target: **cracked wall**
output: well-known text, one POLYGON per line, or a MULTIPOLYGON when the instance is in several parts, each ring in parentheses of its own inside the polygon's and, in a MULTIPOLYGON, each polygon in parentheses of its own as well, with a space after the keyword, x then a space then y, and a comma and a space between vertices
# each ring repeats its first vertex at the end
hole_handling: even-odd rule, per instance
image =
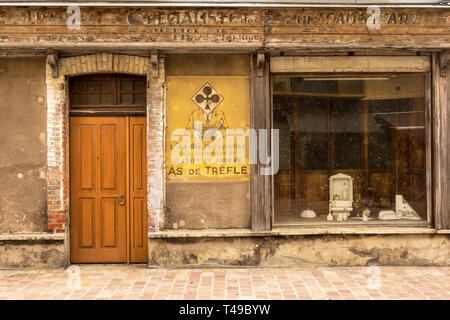
POLYGON ((64 247, 62 241, 0 241, 0 269, 19 268, 59 268, 65 266, 64 247))
MULTIPOLYGON (((250 55, 174 54, 167 56, 166 74, 167 78, 167 99, 166 164, 167 168, 166 173, 165 229, 251 228, 250 203, 250 177, 241 175, 229 176, 222 174, 206 174, 206 167, 211 166, 207 170, 232 168, 239 167, 235 162, 231 165, 214 163, 207 165, 204 160, 200 166, 193 164, 184 166, 176 166, 171 158, 171 138, 174 130, 187 127, 189 122, 189 112, 200 109, 190 98, 206 83, 212 86, 223 99, 216 109, 221 110, 230 129, 238 129, 247 130, 250 125, 250 55), (179 178, 171 173, 171 168, 184 169, 184 174, 179 178), (198 170, 202 172, 202 176, 187 174, 188 170, 198 170), (181 126, 172 126, 176 122, 181 126), (198 80, 199 84, 191 85, 198 80)), ((247 172, 251 172, 247 162, 247 172)))
POLYGON ((46 230, 46 199, 47 195, 46 178, 46 126, 45 81, 45 57, 22 57, 20 58, 0 58, 0 108, 1 112, 0 123, 0 233, 11 233, 42 232, 46 230))
POLYGON ((357 266, 380 265, 397 265, 438 266, 449 265, 450 236, 445 235, 414 234, 416 235, 319 235, 297 236, 251 237, 215 238, 185 238, 149 239, 149 265, 155 267, 221 266, 293 267, 312 266, 357 266))

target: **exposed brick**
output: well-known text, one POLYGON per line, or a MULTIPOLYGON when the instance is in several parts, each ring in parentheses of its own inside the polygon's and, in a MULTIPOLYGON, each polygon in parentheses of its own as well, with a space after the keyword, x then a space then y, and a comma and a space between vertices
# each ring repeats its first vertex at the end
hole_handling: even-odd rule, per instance
POLYGON ((48 229, 55 232, 64 232, 69 216, 69 143, 68 139, 69 133, 69 118, 65 77, 89 73, 117 72, 146 75, 148 83, 148 105, 147 109, 148 123, 148 139, 148 164, 152 169, 148 175, 148 190, 153 192, 148 193, 149 231, 158 230, 163 224, 163 170, 162 161, 164 154, 164 120, 163 115, 165 90, 164 57, 160 58, 159 79, 152 78, 149 57, 141 57, 108 53, 99 53, 87 55, 63 58, 59 59, 59 75, 56 79, 52 77, 52 71, 48 64, 46 70, 47 100, 47 183, 48 197, 47 201, 48 215, 48 229))

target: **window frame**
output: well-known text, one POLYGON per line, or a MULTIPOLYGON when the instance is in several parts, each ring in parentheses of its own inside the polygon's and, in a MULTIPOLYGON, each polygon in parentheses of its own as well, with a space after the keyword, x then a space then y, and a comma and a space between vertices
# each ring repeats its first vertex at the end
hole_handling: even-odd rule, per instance
MULTIPOLYGON (((147 102, 147 81, 145 76, 126 74, 106 73, 108 74, 94 74, 69 77, 68 81, 69 89, 68 95, 69 107, 69 112, 71 116, 81 115, 131 115, 139 116, 142 115, 146 115, 147 102), (100 104, 102 103, 92 105, 88 104, 77 105, 73 104, 73 97, 77 92, 80 93, 87 94, 89 90, 83 91, 76 91, 74 88, 74 84, 76 80, 82 80, 87 82, 90 80, 111 80, 111 95, 112 99, 110 104, 100 104), (120 81, 123 80, 140 80, 144 82, 144 87, 142 93, 141 91, 135 92, 134 88, 130 91, 133 99, 135 93, 144 94, 144 104, 120 104, 120 95, 122 91, 120 89, 120 81)), ((101 98, 101 86, 100 90, 93 92, 100 94, 100 100, 101 98)))
POLYGON ((432 78, 431 71, 426 72, 338 72, 334 73, 330 72, 270 72, 269 76, 270 90, 270 106, 271 114, 270 129, 273 129, 273 106, 274 102, 273 81, 274 77, 284 76, 328 78, 378 78, 398 75, 405 76, 424 76, 425 94, 425 147, 426 153, 425 157, 426 191, 426 220, 422 220, 418 221, 410 220, 405 221, 401 220, 389 221, 390 220, 383 221, 379 220, 363 222, 357 221, 349 223, 349 222, 326 221, 293 223, 285 224, 276 223, 275 218, 276 213, 275 206, 275 193, 274 178, 271 179, 271 209, 270 214, 273 227, 339 227, 374 227, 378 226, 407 227, 432 227, 435 207, 432 189, 433 184, 432 155, 433 148, 432 141, 432 120, 433 111, 432 105, 431 80, 432 78))

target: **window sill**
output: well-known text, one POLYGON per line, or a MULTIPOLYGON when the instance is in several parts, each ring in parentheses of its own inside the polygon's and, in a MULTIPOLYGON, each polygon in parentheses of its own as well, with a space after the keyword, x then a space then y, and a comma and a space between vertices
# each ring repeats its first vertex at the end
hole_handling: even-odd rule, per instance
POLYGON ((254 237, 277 236, 290 236, 313 235, 338 235, 353 234, 357 235, 362 234, 374 235, 397 234, 450 234, 450 230, 438 230, 428 227, 374 227, 332 227, 317 227, 283 227, 281 228, 277 227, 270 231, 264 231, 254 232, 249 229, 216 229, 194 230, 185 229, 183 230, 170 230, 148 233, 149 239, 174 238, 211 238, 234 237, 254 237))
POLYGON ((424 227, 428 228, 428 222, 425 220, 409 220, 405 219, 399 220, 385 220, 373 219, 366 221, 358 220, 354 218, 350 218, 346 221, 329 221, 308 219, 302 218, 304 219, 298 219, 294 221, 278 222, 275 221, 274 228, 294 228, 313 227, 328 228, 335 227, 339 228, 346 227, 353 227, 351 228, 359 227, 363 228, 366 227, 370 228, 379 227, 396 227, 400 228, 411 227, 424 227))
POLYGON ((0 234, 0 241, 64 241, 65 239, 65 234, 63 233, 24 233, 22 234, 18 233, 12 234, 14 233, 10 234, 0 234))

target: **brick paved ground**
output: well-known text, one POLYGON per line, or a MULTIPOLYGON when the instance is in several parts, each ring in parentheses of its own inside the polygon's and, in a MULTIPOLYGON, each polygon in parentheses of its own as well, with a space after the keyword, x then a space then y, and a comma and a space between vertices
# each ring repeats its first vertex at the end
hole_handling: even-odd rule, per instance
POLYGON ((149 269, 142 266, 106 265, 79 266, 80 278, 74 271, 61 269, 55 270, 0 270, 0 299, 450 299, 450 267, 382 267, 378 268, 368 267, 328 268, 268 269, 245 268, 233 269, 185 269, 169 270, 149 269))

